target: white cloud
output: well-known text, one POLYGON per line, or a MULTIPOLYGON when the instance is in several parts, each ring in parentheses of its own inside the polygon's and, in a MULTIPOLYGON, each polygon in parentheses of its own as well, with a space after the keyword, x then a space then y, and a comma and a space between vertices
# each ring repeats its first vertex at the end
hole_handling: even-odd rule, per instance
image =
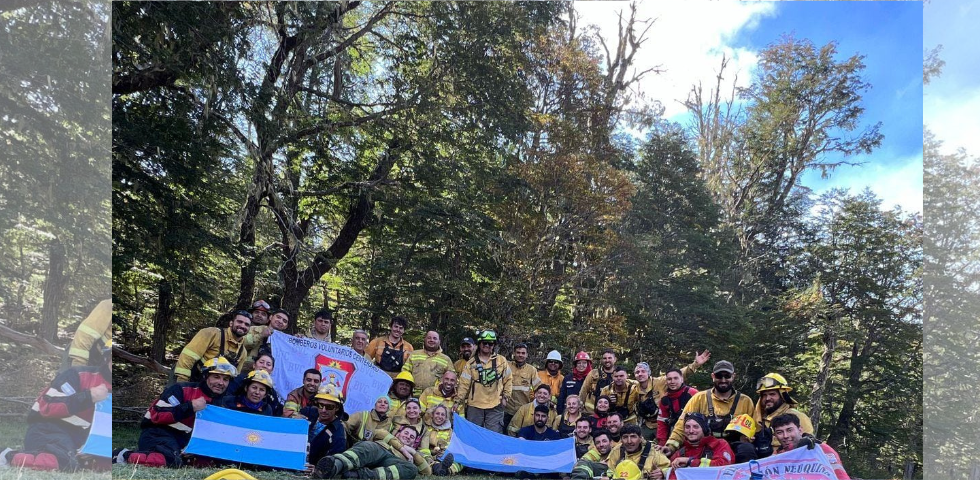
POLYGON ((977 134, 977 113, 980 109, 980 87, 952 92, 946 92, 938 95, 931 92, 926 93, 923 113, 925 126, 934 133, 937 139, 943 141, 943 149, 945 153, 952 153, 963 147, 969 154, 976 156, 980 154, 980 138, 977 134))
POLYGON ((891 162, 892 166, 886 166, 872 160, 863 165, 839 170, 833 173, 828 183, 822 190, 816 191, 816 196, 835 188, 847 188, 853 196, 868 187, 882 200, 881 209, 890 210, 898 205, 906 212, 922 212, 923 192, 923 161, 921 151, 917 156, 910 157, 895 162, 891 162))
MULTIPOLYGON (((729 88, 737 73, 739 86, 747 86, 753 69, 759 60, 756 52, 730 46, 736 34, 745 29, 754 29, 762 17, 774 15, 776 6, 771 2, 710 2, 704 1, 666 2, 645 1, 638 4, 637 19, 657 19, 648 34, 648 41, 641 47, 635 67, 640 71, 659 65, 667 71, 661 74, 648 74, 641 86, 647 98, 660 101, 666 109, 665 116, 669 118, 685 113, 685 108, 678 102, 686 99, 693 84, 702 81, 706 90, 713 86, 723 55, 731 59, 728 65, 724 82, 729 88)), ((597 25, 607 42, 615 42, 617 35, 617 12, 622 11, 628 16, 629 2, 575 2, 575 8, 581 15, 581 23, 597 25)))

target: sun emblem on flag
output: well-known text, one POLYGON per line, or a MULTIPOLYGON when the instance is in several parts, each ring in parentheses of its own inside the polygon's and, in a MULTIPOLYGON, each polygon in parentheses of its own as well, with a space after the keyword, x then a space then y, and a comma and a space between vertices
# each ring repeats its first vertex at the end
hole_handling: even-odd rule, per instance
POLYGON ((502 459, 502 464, 512 466, 517 464, 517 459, 514 457, 509 456, 502 459))
POLYGON ((253 431, 246 434, 245 440, 248 444, 253 445, 260 443, 262 440, 262 436, 258 433, 253 431))

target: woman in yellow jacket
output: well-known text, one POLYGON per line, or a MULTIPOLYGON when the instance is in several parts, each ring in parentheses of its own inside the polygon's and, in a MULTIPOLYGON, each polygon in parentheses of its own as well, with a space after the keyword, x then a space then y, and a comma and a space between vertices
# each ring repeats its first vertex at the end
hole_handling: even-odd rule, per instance
POLYGON ((404 415, 396 417, 392 420, 392 424, 389 428, 393 433, 402 427, 407 426, 416 430, 417 436, 414 444, 410 446, 425 457, 430 456, 429 447, 429 428, 422 418, 422 406, 417 398, 411 398, 403 403, 404 415))
POLYGON ((463 470, 463 466, 454 462, 452 454, 447 454, 445 458, 440 461, 436 460, 444 454, 449 445, 452 434, 452 424, 449 409, 444 405, 436 405, 429 413, 429 447, 430 455, 428 459, 434 473, 439 474, 441 470, 448 474, 458 474, 463 470))
POLYGON ((391 429, 392 423, 392 418, 387 415, 390 407, 390 399, 386 396, 381 396, 376 401, 374 408, 371 410, 352 414, 346 424, 346 432, 349 446, 359 441, 365 441, 372 440, 376 431, 381 430, 387 432, 391 429))

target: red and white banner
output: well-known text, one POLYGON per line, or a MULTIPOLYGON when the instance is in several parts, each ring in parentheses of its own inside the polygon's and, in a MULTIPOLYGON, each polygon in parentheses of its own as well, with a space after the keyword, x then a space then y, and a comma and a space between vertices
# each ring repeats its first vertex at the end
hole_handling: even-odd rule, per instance
POLYGON ((387 393, 393 379, 350 347, 308 338, 299 338, 275 331, 269 339, 275 359, 275 366, 272 376, 278 393, 283 399, 292 390, 302 385, 303 371, 314 367, 322 372, 322 384, 332 384, 340 388, 345 398, 344 409, 348 414, 373 408, 375 402, 378 397, 387 393))
POLYGON ((677 480, 750 480, 753 472, 757 474, 759 479, 772 480, 839 480, 834 468, 843 470, 835 457, 833 461, 819 448, 810 449, 804 448, 798 448, 788 452, 772 456, 756 461, 720 467, 701 467, 673 469, 672 473, 676 475, 677 480))

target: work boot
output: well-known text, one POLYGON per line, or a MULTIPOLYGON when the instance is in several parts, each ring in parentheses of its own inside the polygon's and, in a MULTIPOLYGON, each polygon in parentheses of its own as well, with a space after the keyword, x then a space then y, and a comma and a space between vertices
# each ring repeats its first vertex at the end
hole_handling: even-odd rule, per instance
POLYGON ((441 476, 446 476, 450 475, 450 468, 454 462, 454 456, 450 453, 446 453, 442 460, 432 465, 432 470, 434 475, 441 476))
POLYGON ((130 450, 126 448, 118 448, 112 452, 112 464, 123 464, 127 463, 128 454, 130 450))
POLYGON ((338 463, 332 455, 327 455, 319 460, 317 463, 313 474, 314 478, 321 478, 325 479, 334 478, 338 475, 341 469, 338 465, 338 463))

